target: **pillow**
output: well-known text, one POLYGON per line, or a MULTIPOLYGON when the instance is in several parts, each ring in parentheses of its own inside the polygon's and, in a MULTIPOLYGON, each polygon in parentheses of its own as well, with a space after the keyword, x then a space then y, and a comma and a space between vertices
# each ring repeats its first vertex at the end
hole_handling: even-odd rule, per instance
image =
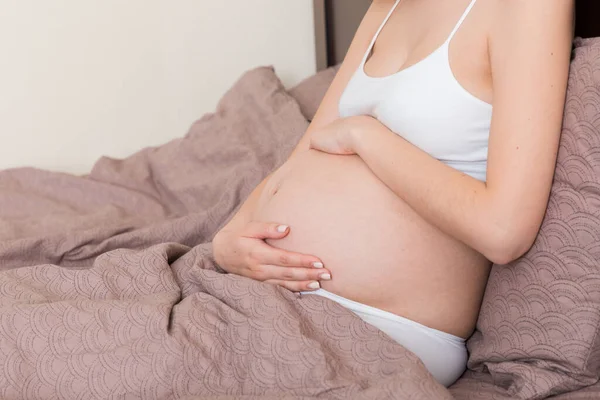
POLYGON ((310 121, 314 118, 320 104, 341 65, 337 65, 323 70, 307 78, 291 89, 289 90, 289 94, 296 99, 304 116, 310 121))
POLYGON ((576 40, 569 82, 563 128, 554 180, 545 218, 535 243, 527 254, 507 266, 493 266, 490 275, 475 334, 468 342, 470 352, 469 369, 490 373, 495 383, 508 391, 515 398, 544 398, 551 395, 576 390, 598 382, 600 372, 600 39, 576 40))
POLYGON ((81 260, 88 260, 90 266, 95 256, 116 248, 140 249, 170 241, 192 246, 210 240, 266 175, 285 161, 309 125, 295 100, 288 94, 272 67, 266 66, 246 71, 223 96, 214 112, 203 115, 191 128, 186 136, 157 147, 144 149, 122 160, 105 157, 97 162, 89 176, 82 177, 28 168, 0 171, 0 259, 3 268, 58 262, 62 266, 81 265, 81 260))

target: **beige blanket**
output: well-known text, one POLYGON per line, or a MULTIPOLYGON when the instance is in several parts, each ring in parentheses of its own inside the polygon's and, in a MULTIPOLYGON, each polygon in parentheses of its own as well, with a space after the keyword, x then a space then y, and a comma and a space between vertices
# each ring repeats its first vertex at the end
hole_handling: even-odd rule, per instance
POLYGON ((262 178, 284 161, 308 125, 294 99, 288 95, 270 67, 248 71, 222 99, 216 111, 201 118, 184 138, 140 152, 124 160, 100 159, 89 176, 79 177, 30 169, 0 171, 0 393, 2 399, 111 399, 237 398, 451 399, 449 392, 435 382, 415 356, 341 306, 319 296, 300 296, 278 287, 224 273, 212 260, 210 240, 262 178))

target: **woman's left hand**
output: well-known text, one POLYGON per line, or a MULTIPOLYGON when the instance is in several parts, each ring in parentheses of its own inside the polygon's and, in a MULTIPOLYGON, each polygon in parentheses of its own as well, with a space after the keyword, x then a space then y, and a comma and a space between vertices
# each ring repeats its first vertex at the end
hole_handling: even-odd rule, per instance
POLYGON ((310 145, 310 149, 313 149, 332 154, 343 155, 349 155, 356 154, 354 147, 354 140, 356 135, 367 126, 371 117, 361 115, 351 117, 339 118, 322 128, 318 129, 311 134, 310 145))

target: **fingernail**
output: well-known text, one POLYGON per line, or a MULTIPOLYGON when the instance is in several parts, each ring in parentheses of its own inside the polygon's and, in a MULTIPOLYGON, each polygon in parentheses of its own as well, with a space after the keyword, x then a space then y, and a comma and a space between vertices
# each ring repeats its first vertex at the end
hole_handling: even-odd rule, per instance
POLYGON ((320 286, 319 282, 312 282, 308 284, 308 288, 313 289, 318 289, 320 286))
POLYGON ((320 275, 320 279, 325 280, 329 280, 331 279, 331 275, 329 273, 325 273, 320 275))
POLYGON ((277 227, 277 231, 281 233, 285 232, 288 228, 288 226, 286 225, 280 225, 277 227))
POLYGON ((313 267, 318 268, 323 268, 323 263, 319 262, 314 262, 312 263, 313 267))

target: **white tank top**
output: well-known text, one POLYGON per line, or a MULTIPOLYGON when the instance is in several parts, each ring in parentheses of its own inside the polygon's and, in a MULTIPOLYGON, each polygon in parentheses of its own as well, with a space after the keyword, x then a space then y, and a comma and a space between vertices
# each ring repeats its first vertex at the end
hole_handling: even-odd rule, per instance
POLYGON ((445 42, 425 59, 394 74, 383 77, 371 77, 364 72, 364 65, 379 34, 401 0, 397 0, 375 34, 357 70, 353 75, 343 92, 339 104, 339 114, 342 118, 357 115, 369 115, 377 119, 392 131, 437 159, 454 168, 482 181, 486 180, 488 144, 492 113, 492 106, 468 92, 456 79, 451 69, 449 59, 449 44, 477 1, 472 1, 445 42))

